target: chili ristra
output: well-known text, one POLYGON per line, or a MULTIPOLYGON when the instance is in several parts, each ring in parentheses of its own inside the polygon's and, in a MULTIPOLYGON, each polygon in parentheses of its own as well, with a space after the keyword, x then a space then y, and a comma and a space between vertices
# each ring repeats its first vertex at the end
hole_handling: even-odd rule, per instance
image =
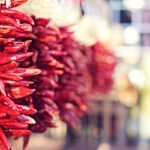
MULTIPOLYGON (((11 145, 7 138, 10 136, 18 137, 27 135, 26 136, 31 134, 31 132, 28 128, 28 126, 36 123, 32 116, 34 114, 38 111, 31 106, 26 103, 20 103, 21 100, 26 98, 30 96, 35 90, 32 86, 34 82, 29 79, 30 76, 35 76, 41 73, 40 69, 29 67, 31 68, 25 67, 22 64, 31 57, 33 56, 33 52, 28 52, 28 49, 32 41, 25 38, 32 33, 32 26, 35 22, 30 17, 25 14, 21 12, 6 8, 5 4, 2 4, 0 11, 0 149, 5 150, 11 150, 11 145)), ((10 2, 12 7, 19 5, 26 1, 16 0, 10 2)))

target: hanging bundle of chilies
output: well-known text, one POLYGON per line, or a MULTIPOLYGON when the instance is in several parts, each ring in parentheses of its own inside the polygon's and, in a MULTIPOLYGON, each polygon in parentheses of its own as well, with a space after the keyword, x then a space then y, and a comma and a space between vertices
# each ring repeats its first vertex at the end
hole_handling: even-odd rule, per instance
POLYGON ((17 137, 24 136, 24 150, 27 145, 29 137, 32 132, 44 132, 50 127, 56 127, 54 120, 54 116, 58 116, 72 127, 79 123, 80 119, 87 111, 87 96, 93 89, 97 89, 101 92, 106 93, 112 88, 112 75, 116 64, 116 60, 113 54, 103 48, 101 44, 99 43, 89 47, 82 45, 72 37, 73 32, 69 32, 68 27, 49 27, 49 19, 37 18, 34 16, 30 17, 24 13, 15 10, 11 8, 22 4, 28 0, 4 0, 0 6, 0 150, 11 150, 11 145, 7 138, 11 136, 17 137))
MULTIPOLYGON (((30 58, 33 54, 32 52, 28 52, 28 48, 31 42, 28 38, 32 32, 32 25, 34 25, 34 21, 30 17, 23 13, 13 10, 14 9, 5 8, 5 4, 2 4, 0 11, 0 149, 5 150, 10 150, 11 146, 7 138, 9 136, 13 136, 17 137, 31 134, 31 131, 28 130, 28 125, 35 123, 34 119, 30 116, 37 112, 34 108, 27 105, 25 103, 21 105, 19 103, 20 100, 32 94, 36 90, 30 87, 33 83, 29 78, 30 76, 34 76, 41 73, 40 69, 30 68, 24 68, 21 64, 26 60, 30 58)), ((10 2, 10 6, 16 6, 25 2, 20 0, 19 1, 15 0, 10 2)), ((6 3, 7 5, 7 0, 6 3)))

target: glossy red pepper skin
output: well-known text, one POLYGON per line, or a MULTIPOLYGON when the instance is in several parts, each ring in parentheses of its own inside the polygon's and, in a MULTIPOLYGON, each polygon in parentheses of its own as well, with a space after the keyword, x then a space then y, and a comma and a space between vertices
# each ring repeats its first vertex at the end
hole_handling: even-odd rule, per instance
POLYGON ((10 17, 14 19, 18 19, 22 21, 26 22, 32 25, 34 25, 34 23, 33 19, 24 13, 21 12, 16 10, 10 9, 0 9, 0 14, 10 17))
POLYGON ((9 129, 9 132, 13 135, 17 137, 28 135, 31 135, 33 133, 31 131, 27 130, 21 130, 23 129, 17 130, 13 129, 9 129))
POLYGON ((28 128, 28 124, 25 124, 24 122, 24 124, 20 122, 11 122, 7 123, 0 123, 0 125, 4 127, 6 129, 11 129, 9 128, 15 129, 19 129, 17 128, 22 129, 27 129, 28 128))
POLYGON ((7 139, 2 129, 0 127, 0 144, 2 147, 3 148, 5 149, 3 150, 11 150, 11 145, 7 139))
POLYGON ((27 81, 29 80, 17 81, 7 80, 3 80, 5 84, 11 86, 11 87, 15 87, 19 86, 28 87, 34 83, 35 82, 27 81))
POLYGON ((0 79, 0 93, 4 95, 5 96, 6 96, 5 85, 3 81, 3 80, 0 79))
POLYGON ((5 71, 9 69, 13 69, 17 67, 18 65, 16 61, 11 61, 10 63, 0 66, 0 72, 1 72, 5 71))
POLYGON ((11 0, 11 7, 15 7, 23 4, 29 0, 11 0))
POLYGON ((9 25, 16 26, 14 27, 19 27, 19 25, 15 19, 13 19, 10 17, 0 14, 0 19, 1 17, 0 22, 0 24, 9 25))
POLYGON ((32 56, 34 54, 32 52, 19 54, 7 54, 0 52, 0 58, 1 62, 0 60, 0 65, 3 65, 12 61, 17 61, 26 59, 32 56))
POLYGON ((4 52, 7 53, 16 53, 22 50, 23 49, 24 49, 25 53, 30 45, 31 41, 32 40, 28 40, 24 42, 19 41, 15 42, 9 42, 5 47, 4 52))
POLYGON ((14 39, 1 38, 0 39, 0 45, 2 46, 8 44, 10 42, 14 41, 14 39))

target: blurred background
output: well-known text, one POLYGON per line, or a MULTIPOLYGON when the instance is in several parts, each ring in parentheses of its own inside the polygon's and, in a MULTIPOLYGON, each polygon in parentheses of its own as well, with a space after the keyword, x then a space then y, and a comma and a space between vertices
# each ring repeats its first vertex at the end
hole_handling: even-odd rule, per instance
MULTIPOLYGON (((114 52, 117 58, 118 62, 114 75, 114 85, 112 90, 108 95, 103 95, 98 93, 92 97, 90 97, 89 107, 90 113, 82 119, 82 123, 74 129, 70 129, 65 123, 58 121, 58 128, 49 130, 43 135, 33 135, 28 148, 30 150, 108 150, 150 150, 150 0, 45 0, 41 0, 41 5, 39 0, 37 4, 36 4, 35 0, 31 0, 27 5, 31 7, 22 7, 18 8, 28 12, 29 13, 35 12, 39 17, 43 16, 52 18, 54 24, 61 25, 73 25, 72 30, 74 30, 76 38, 83 43, 92 44, 96 41, 101 41, 114 52)), ((20 145, 13 144, 19 146, 15 149, 19 149, 20 145)))

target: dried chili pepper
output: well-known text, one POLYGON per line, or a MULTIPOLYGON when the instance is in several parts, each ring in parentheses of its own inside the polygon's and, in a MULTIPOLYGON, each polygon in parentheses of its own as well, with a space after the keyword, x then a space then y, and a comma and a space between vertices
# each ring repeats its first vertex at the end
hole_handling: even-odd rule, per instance
POLYGON ((90 47, 90 52, 89 54, 91 59, 90 59, 88 63, 88 67, 92 80, 92 92, 97 91, 101 92, 102 93, 106 94, 112 89, 113 83, 113 75, 115 67, 117 63, 117 61, 114 54, 105 46, 102 43, 98 42, 90 47))
POLYGON ((32 25, 34 25, 34 23, 33 19, 24 13, 21 12, 16 10, 10 9, 0 9, 0 14, 5 16, 10 17, 14 19, 18 19, 21 21, 19 22, 24 22, 28 23, 32 25))
POLYGON ((29 105, 33 105, 37 109, 37 113, 33 116, 37 123, 29 128, 34 132, 43 132, 49 127, 54 127, 56 126, 53 119, 53 117, 59 114, 60 118, 68 123, 72 126, 79 122, 79 118, 87 111, 87 102, 85 96, 85 91, 84 83, 81 84, 82 78, 82 73, 84 66, 84 64, 81 70, 80 65, 78 54, 81 54, 80 49, 81 45, 74 39, 72 37, 72 31, 71 33, 64 27, 58 28, 60 27, 49 27, 48 24, 49 24, 48 19, 41 19, 43 18, 36 19, 33 15, 32 17, 35 22, 35 24, 33 28, 33 32, 34 38, 32 38, 33 41, 30 47, 30 51, 33 52, 33 56, 31 60, 27 61, 22 65, 27 66, 33 66, 37 67, 41 69, 41 74, 35 78, 36 82, 33 87, 38 88, 31 98, 32 100, 29 101, 29 105))
MULTIPOLYGON (((28 105, 27 103, 21 104, 20 101, 22 101, 33 93, 36 90, 31 86, 34 82, 30 80, 29 76, 35 76, 41 73, 40 69, 24 67, 21 65, 30 58, 34 54, 31 52, 27 52, 29 47, 31 43, 31 38, 30 40, 26 39, 32 32, 32 24, 34 24, 32 18, 21 12, 10 9, 1 9, 1 8, 5 8, 5 4, 1 5, 0 11, 0 19, 1 17, 0 24, 0 149, 5 150, 11 150, 11 146, 8 140, 7 141, 7 136, 13 136, 17 137, 22 136, 29 135, 32 133, 28 129, 29 125, 35 124, 36 122, 31 116, 37 112, 33 107, 28 105)), ((11 7, 19 5, 25 2, 27 0, 11 0, 11 7)))

